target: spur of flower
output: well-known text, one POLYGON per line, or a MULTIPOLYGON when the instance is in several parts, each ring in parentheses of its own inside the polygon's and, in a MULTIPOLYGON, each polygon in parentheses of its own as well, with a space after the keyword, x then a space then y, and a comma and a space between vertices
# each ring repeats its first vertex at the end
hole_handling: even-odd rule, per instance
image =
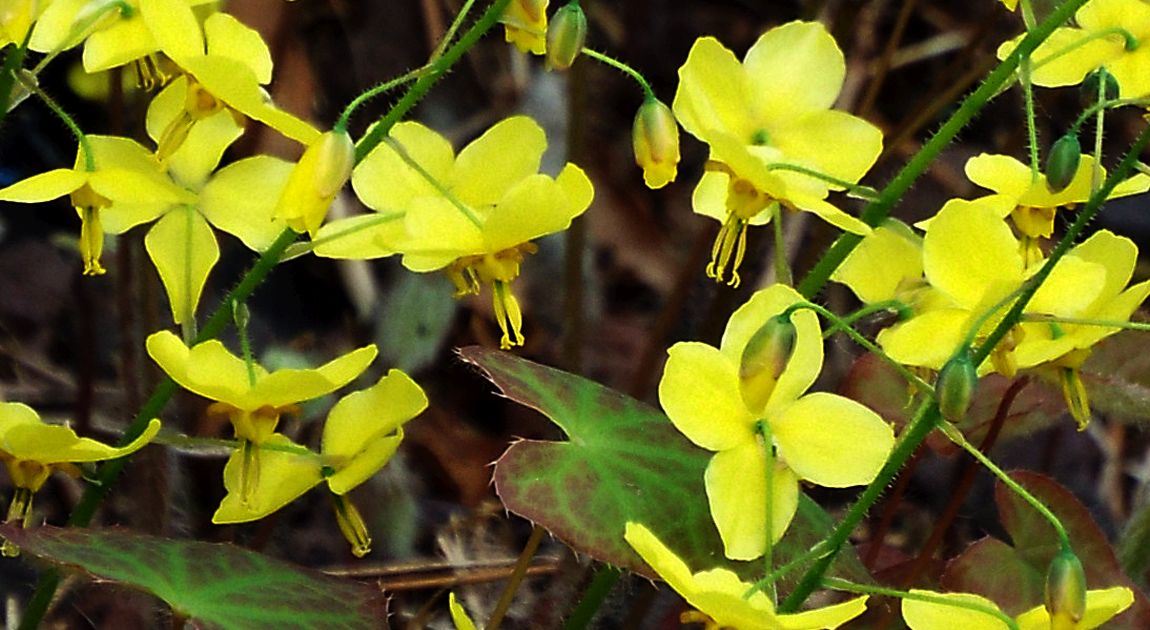
MULTIPOLYGON (((1032 54, 1033 64, 1032 82, 1037 85, 1054 87, 1078 84, 1093 70, 1103 66, 1116 79, 1120 89, 1119 96, 1124 99, 1139 98, 1150 94, 1150 48, 1146 44, 1150 35, 1150 5, 1140 0, 1091 0, 1078 9, 1075 15, 1076 26, 1056 29, 1032 54)), ((997 54, 1001 60, 1011 53, 1020 41, 1020 37, 1000 45, 997 54)))
MULTIPOLYGON (((945 628, 962 628, 972 630, 1008 630, 1008 625, 1001 619, 1006 616, 995 603, 984 597, 969 593, 935 593, 927 591, 912 590, 911 594, 929 596, 932 601, 908 598, 902 600, 902 616, 911 630, 937 630, 945 628)), ((1026 611, 1013 619, 1019 630, 1090 630, 1101 626, 1130 606, 1134 600, 1133 592, 1125 587, 1113 587, 1108 589, 1090 590, 1085 593, 1085 610, 1080 620, 1055 624, 1045 606, 1041 605, 1026 611)))
POLYGON ((858 597, 835 605, 789 614, 777 612, 770 598, 760 590, 747 597, 753 585, 742 581, 730 570, 718 568, 692 573, 691 569, 643 524, 628 522, 625 529, 625 539, 647 564, 690 605, 696 609, 697 613, 686 613, 681 617, 684 623, 704 623, 708 629, 729 628, 740 630, 814 630, 836 628, 866 611, 867 596, 858 597))
POLYGON ((341 398, 332 408, 324 425, 320 452, 316 453, 276 432, 261 443, 253 456, 260 472, 252 485, 245 487, 244 464, 244 448, 236 449, 224 468, 224 484, 228 492, 213 516, 213 522, 218 524, 246 522, 263 518, 294 500, 319 483, 327 482, 340 528, 351 543, 356 556, 365 555, 370 549, 371 538, 359 513, 346 495, 376 473, 392 458, 404 436, 402 425, 419 415, 427 406, 428 400, 422 389, 402 371, 393 369, 373 386, 341 398))
POLYGON ((659 387, 659 400, 675 427, 698 446, 715 452, 705 472, 705 485, 711 512, 729 558, 746 561, 763 555, 770 538, 777 541, 783 535, 797 507, 800 479, 830 488, 869 484, 886 460, 894 442, 892 429, 874 412, 853 400, 827 393, 806 393, 821 372, 823 356, 822 333, 816 314, 803 308, 782 319, 778 316, 803 298, 786 285, 774 285, 757 293, 731 316, 718 349, 700 342, 680 342, 671 347, 659 387))
MULTIPOLYGON (((44 423, 35 410, 21 403, 0 402, 0 460, 4 463, 15 490, 6 520, 22 522, 26 526, 31 518, 32 498, 52 473, 58 470, 78 478, 82 472, 75 464, 114 459, 128 455, 140 449, 154 438, 160 427, 159 419, 152 419, 138 436, 122 447, 112 447, 92 439, 79 437, 70 427, 44 423)), ((3 548, 3 555, 15 555, 16 549, 5 541, 3 548)))
MULTIPOLYGON (((501 348, 523 344, 521 309, 509 285, 518 276, 523 257, 538 250, 533 240, 565 229, 590 205, 594 192, 590 181, 581 169, 569 162, 555 178, 537 172, 547 142, 543 131, 531 118, 517 116, 502 120, 456 155, 447 139, 419 123, 407 122, 396 125, 388 137, 355 168, 352 178, 353 189, 364 204, 379 211, 404 211, 402 219, 378 224, 373 244, 360 237, 315 250, 320 255, 372 257, 391 252, 402 252, 404 267, 417 272, 444 270, 457 288, 457 296, 479 293, 482 285, 491 285, 495 316, 502 331, 501 348)), ((341 227, 334 222, 328 230, 320 229, 317 241, 341 227)))
POLYGON ((845 78, 845 60, 835 41, 820 23, 792 22, 767 31, 748 51, 742 63, 715 38, 705 37, 696 41, 679 73, 680 81, 672 108, 684 129, 709 145, 711 152, 707 170, 694 192, 694 211, 722 222, 707 273, 720 282, 730 269, 732 285, 739 282, 737 270, 745 249, 747 226, 766 224, 781 207, 810 212, 841 229, 862 235, 870 231, 866 225, 826 201, 829 192, 854 184, 870 169, 882 149, 881 132, 868 122, 832 108, 845 78))
POLYGON ((90 160, 81 146, 78 152, 75 167, 70 169, 62 168, 33 176, 0 190, 0 201, 39 203, 68 195, 81 221, 80 250, 85 275, 99 275, 105 272, 100 260, 105 232, 120 233, 139 223, 133 219, 140 207, 186 203, 195 199, 188 192, 173 184, 160 168, 151 153, 141 145, 127 138, 94 135, 86 137, 92 154, 90 160))

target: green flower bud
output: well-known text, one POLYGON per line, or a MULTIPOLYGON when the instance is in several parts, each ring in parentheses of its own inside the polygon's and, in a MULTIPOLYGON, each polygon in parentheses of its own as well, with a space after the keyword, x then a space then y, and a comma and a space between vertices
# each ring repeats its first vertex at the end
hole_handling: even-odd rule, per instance
POLYGON ((797 334, 794 324, 783 314, 771 318, 753 334, 743 351, 739 368, 740 390, 743 401, 752 413, 759 413, 764 409, 782 373, 794 352, 797 334))
POLYGON ((1119 98, 1120 92, 1120 86, 1115 76, 1104 68, 1099 68, 1086 75, 1080 86, 1080 92, 1084 106, 1089 106, 1099 102, 1099 94, 1100 84, 1104 83, 1103 99, 1109 101, 1119 98))
POLYGON ((277 206, 276 216, 297 232, 307 232, 313 236, 319 229, 336 194, 350 178, 355 162, 355 149, 354 144, 347 132, 342 130, 332 130, 323 134, 308 147, 290 174, 277 206))
POLYGON ((1069 628, 1076 628, 1086 612, 1086 579, 1082 563, 1071 549, 1064 547, 1052 561, 1049 567, 1045 587, 1045 607, 1051 618, 1051 629, 1069 628))
POLYGON ((559 9, 554 16, 547 30, 546 47, 546 67, 553 70, 565 70, 570 67, 582 50, 586 39, 588 27, 587 19, 577 0, 573 0, 559 9))
POLYGON ((943 366, 938 375, 935 385, 935 391, 940 411, 944 419, 954 423, 965 417, 970 405, 974 389, 978 379, 976 370, 970 354, 969 349, 963 349, 960 353, 953 357, 943 366))
POLYGON ((636 163, 644 170, 644 179, 647 186, 653 189, 661 188, 676 178, 680 155, 678 125, 669 107, 657 99, 649 97, 639 109, 634 120, 632 134, 633 147, 636 163))
POLYGON ((1050 192, 1055 193, 1062 191, 1071 183, 1078 169, 1081 153, 1081 148, 1077 135, 1073 132, 1068 132, 1056 141, 1052 146, 1045 165, 1046 186, 1050 192))

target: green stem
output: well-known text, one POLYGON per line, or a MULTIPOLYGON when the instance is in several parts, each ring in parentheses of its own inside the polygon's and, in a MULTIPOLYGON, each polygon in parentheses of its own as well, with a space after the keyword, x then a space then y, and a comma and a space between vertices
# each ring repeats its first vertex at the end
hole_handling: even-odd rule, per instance
MULTIPOLYGON (((1101 164, 1105 110, 1105 107, 1099 107, 1095 119, 1095 133, 1093 153, 1094 161, 1091 177, 1091 192, 1096 191, 1101 183, 1103 174, 1103 168, 1101 164)), ((1098 94, 1096 100, 1099 105, 1106 101, 1107 72, 1104 67, 1099 70, 1098 94)))
POLYGON ((430 56, 429 61, 434 61, 442 56, 446 48, 451 42, 460 27, 474 4, 474 0, 466 0, 454 19, 440 42, 430 56))
POLYGON ((585 590, 579 603, 564 623, 563 630, 580 630, 589 626, 596 613, 602 605, 606 597, 622 575, 619 569, 604 565, 597 570, 590 583, 585 590))
POLYGON ((1023 314, 1022 321, 1028 322, 1051 323, 1093 326, 1107 328, 1116 328, 1150 332, 1150 323, 1086 318, 1061 317, 1041 314, 1023 314))
MULTIPOLYGON (((878 198, 866 206, 859 218, 869 225, 875 228, 889 216, 891 210, 942 151, 1013 75, 1023 58, 1028 56, 1059 26, 1065 23, 1088 0, 1066 0, 1045 20, 1022 39, 1019 44, 987 77, 982 84, 963 101, 954 113, 879 194, 878 198)), ((821 290, 833 272, 862 239, 859 235, 847 233, 839 237, 820 259, 798 286, 799 292, 810 300, 821 290)))
POLYGON ((1024 96, 1025 117, 1026 119, 1030 170, 1032 183, 1038 181, 1041 169, 1037 133, 1034 96, 1031 78, 1032 70, 1030 56, 1021 59, 1020 66, 1021 83, 1024 96))
POLYGON ((645 99, 651 100, 657 98, 655 93, 649 82, 636 70, 630 66, 624 63, 597 51, 585 47, 581 51, 582 54, 623 72, 635 80, 643 90, 645 95, 645 99))
POLYGON ((787 255, 785 237, 782 225, 782 217, 781 204, 774 203, 772 209, 772 225, 774 240, 775 282, 791 286, 793 282, 792 272, 787 255))
POLYGON ((429 66, 423 66, 393 79, 379 84, 363 92, 347 105, 333 126, 333 130, 337 132, 346 133, 350 118, 358 108, 371 99, 417 78, 429 66))
POLYGON ((1013 491, 1021 497, 1044 517, 1054 528, 1062 546, 1066 548, 1070 548, 1070 539, 1061 521, 1042 503, 1023 487, 1011 478, 988 457, 966 440, 965 436, 952 424, 946 421, 939 423, 939 430, 953 442, 965 450, 989 470, 1013 491))
POLYGON ((798 165, 783 162, 767 163, 767 170, 778 170, 795 172, 815 178, 846 190, 850 194, 858 198, 868 201, 873 201, 877 199, 877 193, 872 187, 861 185, 826 174, 819 171, 798 165))
POLYGON ((249 386, 254 387, 257 381, 257 375, 248 330, 248 325, 250 321, 250 313, 245 302, 236 301, 232 303, 233 320, 239 339, 241 351, 246 368, 249 386))
POLYGON ((313 251, 322 245, 348 237, 367 229, 373 228, 386 223, 397 220, 402 220, 406 215, 405 210, 386 213, 380 213, 368 220, 364 220, 353 226, 311 240, 295 243, 286 251, 280 262, 285 262, 297 258, 313 251))
POLYGON ((828 577, 823 580, 823 584, 826 588, 859 594, 885 596, 926 602, 951 607, 964 609, 984 613, 999 620, 1013 630, 1020 630, 1017 622, 1011 617, 996 607, 984 605, 979 603, 959 600, 928 592, 911 592, 878 586, 858 584, 837 578, 828 577))
POLYGON ((856 330, 845 320, 823 306, 810 302, 801 302, 790 306, 783 314, 789 316, 790 312, 802 309, 809 309, 821 315, 833 324, 832 330, 841 330, 857 343, 869 352, 874 354, 889 364, 920 391, 929 396, 933 396, 934 392, 933 386, 890 357, 878 346, 856 330))
POLYGON ((528 569, 546 530, 539 525, 534 525, 530 536, 521 553, 497 604, 484 630, 497 630, 500 626, 528 569))
POLYGON ((479 217, 448 188, 414 159, 403 145, 393 138, 388 137, 383 140, 402 160, 406 164, 414 170, 440 194, 465 216, 479 230, 483 230, 483 225, 479 217))
MULTIPOLYGON (((765 509, 766 537, 763 556, 764 572, 769 575, 773 568, 774 532, 774 501, 773 497, 775 464, 775 458, 772 435, 769 423, 765 421, 758 421, 757 428, 763 440, 762 447, 764 451, 766 465, 765 470, 765 478, 766 488, 764 505, 765 509)), ((761 585, 773 604, 777 603, 777 593, 773 581, 761 585)))
POLYGON ((96 169, 95 159, 88 139, 86 135, 70 115, 49 95, 34 82, 27 80, 22 77, 16 77, 21 85, 31 93, 37 96, 69 129, 77 140, 84 158, 85 171, 93 173, 96 169))
POLYGON ((868 304, 848 315, 839 317, 837 321, 832 321, 832 326, 824 330, 823 337, 827 338, 839 331, 842 326, 851 327, 858 321, 873 314, 885 311, 893 312, 898 315, 900 320, 907 319, 912 316, 912 311, 909 306, 897 299, 892 299, 868 304))
POLYGON ((394 125, 414 107, 438 80, 491 28, 498 22, 510 0, 495 0, 472 27, 462 35, 458 41, 444 52, 441 57, 433 61, 390 111, 357 143, 355 156, 357 164, 382 142, 394 125))

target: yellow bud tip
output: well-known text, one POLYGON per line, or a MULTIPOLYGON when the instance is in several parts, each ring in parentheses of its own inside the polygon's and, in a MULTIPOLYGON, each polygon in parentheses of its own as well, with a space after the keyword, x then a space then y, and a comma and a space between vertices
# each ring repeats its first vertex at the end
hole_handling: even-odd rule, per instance
POLYGON ((644 171, 644 180, 647 186, 653 189, 661 188, 675 179, 680 156, 678 126, 670 109, 658 99, 647 99, 638 111, 634 120, 632 131, 633 150, 636 162, 644 171))
POLYGON ((351 177, 355 161, 355 146, 349 135, 344 131, 333 130, 324 133, 308 147, 290 174, 277 205, 276 213, 289 227, 297 232, 307 232, 314 237, 324 219, 335 196, 351 177))
POLYGON ((547 30, 546 45, 546 65, 548 69, 557 70, 565 70, 569 68, 580 53, 584 46, 588 29, 587 19, 577 0, 568 3, 558 10, 547 30))
POLYGON ((760 413, 768 402, 778 380, 793 354, 797 335, 796 329, 790 318, 779 315, 771 318, 753 334, 743 351, 739 368, 740 393, 748 409, 753 413, 760 413))

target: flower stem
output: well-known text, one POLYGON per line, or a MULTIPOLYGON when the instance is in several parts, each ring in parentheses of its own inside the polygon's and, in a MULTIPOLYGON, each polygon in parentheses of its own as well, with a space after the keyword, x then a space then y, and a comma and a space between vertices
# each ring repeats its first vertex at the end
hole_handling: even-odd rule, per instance
POLYGON ((17 69, 17 80, 27 90, 38 97, 69 129, 77 140, 84 158, 84 164, 86 172, 94 172, 96 168, 95 159, 88 139, 86 135, 72 117, 49 95, 33 81, 20 76, 17 69))
POLYGON ((500 626, 528 569, 546 530, 538 524, 533 526, 531 534, 519 557, 505 588, 484 630, 497 630, 500 626))
POLYGON ((771 222, 774 241, 775 282, 787 285, 793 285, 793 276, 787 255, 785 237, 782 224, 782 211, 781 204, 774 203, 771 212, 773 216, 771 222))
POLYGON ((822 172, 799 165, 781 162, 767 164, 767 170, 778 170, 795 172, 812 177, 842 188, 855 197, 868 201, 873 201, 877 199, 877 192, 871 187, 857 184, 830 175, 822 172))
POLYGON ((581 51, 581 53, 604 64, 621 71, 635 80, 640 86, 644 92, 645 99, 657 99, 656 95, 650 84, 641 73, 630 66, 605 54, 596 51, 585 47, 581 51))
POLYGON ((427 70, 428 66, 425 66, 412 70, 400 76, 372 87, 360 94, 347 105, 333 126, 333 130, 339 132, 346 132, 351 117, 358 108, 371 99, 393 89, 398 86, 416 79, 421 73, 427 70))
POLYGON ((16 80, 16 74, 22 66, 27 50, 26 44, 10 46, 6 52, 3 65, 0 69, 0 125, 2 125, 7 115, 11 102, 16 80))
POLYGON ((459 11, 441 40, 430 56, 429 60, 434 61, 442 56, 447 47, 451 42, 462 23, 465 19, 474 4, 474 0, 467 0, 459 11))
MULTIPOLYGON (((869 203, 860 215, 861 220, 873 227, 880 225, 917 179, 953 139, 1006 83, 1011 80, 1022 59, 1030 54, 1059 26, 1065 23, 1087 0, 1066 0, 1045 20, 1026 35, 1015 49, 989 74, 980 87, 965 98, 958 108, 921 149, 880 192, 877 199, 869 203)), ((824 286, 833 272, 862 239, 860 235, 845 233, 836 240, 797 287, 800 293, 809 299, 816 295, 824 286)))
POLYGON ((860 584, 837 578, 828 577, 823 580, 823 586, 830 589, 861 594, 885 596, 926 602, 980 612, 999 620, 1013 630, 1019 630, 1019 626, 1015 620, 996 607, 992 607, 973 602, 964 601, 924 592, 911 592, 877 586, 860 584))

